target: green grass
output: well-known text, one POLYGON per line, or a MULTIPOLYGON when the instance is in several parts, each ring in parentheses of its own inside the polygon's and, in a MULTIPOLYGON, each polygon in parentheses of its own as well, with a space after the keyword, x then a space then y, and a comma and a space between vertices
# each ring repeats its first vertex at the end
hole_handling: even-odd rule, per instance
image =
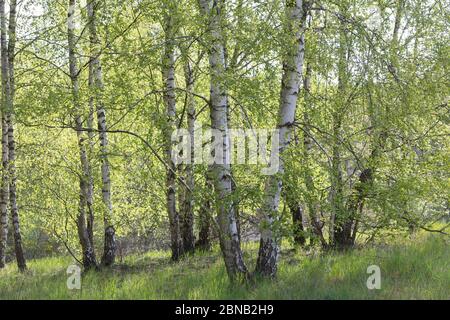
MULTIPOLYGON (((67 277, 66 272, 67 266, 72 264, 72 259, 67 257, 38 259, 29 262, 29 270, 24 274, 19 274, 12 264, 0 272, 0 300, 5 299, 450 299, 450 254, 448 238, 430 235, 418 237, 414 240, 402 240, 390 245, 367 247, 344 253, 315 253, 295 252, 286 245, 283 249, 279 270, 279 275, 276 281, 260 281, 248 287, 231 287, 228 283, 225 270, 219 252, 200 253, 176 263, 170 262, 169 252, 149 252, 143 255, 128 256, 122 263, 109 270, 84 274, 82 280, 82 290, 68 290, 66 284, 67 277), (366 281, 369 276, 366 272, 368 265, 378 265, 381 269, 381 290, 367 290, 366 281)), ((247 262, 255 262, 256 244, 246 244, 244 248, 247 262)))

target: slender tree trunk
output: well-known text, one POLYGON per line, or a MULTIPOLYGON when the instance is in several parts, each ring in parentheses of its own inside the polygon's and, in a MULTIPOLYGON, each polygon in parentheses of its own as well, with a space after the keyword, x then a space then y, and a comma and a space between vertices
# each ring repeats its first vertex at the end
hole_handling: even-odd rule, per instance
MULTIPOLYGON (((239 204, 239 200, 237 196, 237 187, 236 182, 234 178, 234 173, 233 166, 234 165, 230 164, 231 184, 231 187, 233 199, 232 207, 233 206, 235 211, 236 223, 238 235, 239 243, 241 242, 241 221, 239 204)), ((227 44, 225 41, 224 46, 224 61, 225 69, 231 74, 236 73, 236 66, 238 57, 237 57, 239 50, 239 46, 240 45, 236 44, 230 63, 229 58, 227 44)), ((228 127, 232 127, 231 120, 231 108, 228 95, 226 100, 227 110, 227 119, 228 127)), ((238 8, 242 6, 242 0, 239 0, 237 4, 238 8)), ((222 0, 222 3, 226 3, 222 0)))
POLYGON ((227 91, 221 79, 222 74, 225 70, 225 50, 220 21, 223 8, 223 1, 200 0, 200 6, 202 11, 208 22, 208 27, 210 42, 209 60, 211 77, 210 84, 210 109, 211 125, 212 129, 221 131, 223 139, 223 159, 222 164, 214 163, 211 167, 211 172, 218 204, 218 214, 217 218, 219 229, 219 239, 222 252, 229 279, 233 282, 245 281, 248 277, 248 272, 243 259, 237 226, 235 209, 230 198, 232 191, 230 163, 230 140, 227 116, 227 91))
POLYGON ((6 255, 8 231, 8 213, 9 191, 8 158, 9 160, 8 131, 8 125, 7 116, 10 109, 10 81, 8 71, 8 61, 7 34, 5 8, 5 0, 0 0, 1 47, 1 67, 2 89, 1 104, 2 138, 2 173, 0 191, 0 222, 1 226, 0 231, 0 268, 4 268, 6 261, 6 255))
MULTIPOLYGON (((87 224, 87 228, 90 240, 93 245, 94 243, 94 220, 95 220, 93 208, 94 196, 94 179, 92 169, 93 164, 92 160, 94 156, 94 132, 93 128, 94 122, 94 97, 91 92, 89 99, 89 115, 87 120, 88 136, 89 141, 88 156, 89 161, 90 159, 89 168, 90 169, 89 176, 88 186, 87 205, 88 211, 87 224)), ((89 65, 89 71, 88 82, 89 88, 94 88, 94 83, 93 66, 91 62, 89 65)))
MULTIPOLYGON (((341 20, 339 30, 338 75, 338 89, 339 95, 337 99, 337 107, 333 114, 333 142, 331 182, 331 200, 333 221, 332 226, 332 241, 337 249, 344 249, 351 246, 351 230, 353 223, 353 219, 345 208, 343 190, 344 185, 343 180, 341 152, 342 130, 342 112, 346 103, 346 98, 348 75, 348 59, 347 52, 348 48, 345 30, 345 22, 341 20)), ((342 15, 347 15, 348 7, 344 4, 341 10, 342 15)))
POLYGON ((173 132, 176 128, 176 108, 175 85, 175 71, 174 42, 174 23, 172 15, 166 11, 164 24, 165 40, 165 47, 162 59, 162 78, 165 90, 164 93, 164 102, 166 109, 165 142, 166 146, 166 161, 169 167, 166 176, 166 202, 170 225, 172 260, 177 261, 183 253, 179 216, 176 207, 176 167, 172 158, 172 153, 173 145, 171 138, 173 132))
POLYGON ((281 238, 276 228, 278 217, 277 213, 279 205, 282 185, 281 177, 284 172, 284 165, 282 157, 283 151, 287 148, 291 141, 291 133, 294 122, 297 102, 302 74, 304 54, 304 21, 306 16, 302 0, 296 0, 286 2, 287 34, 293 35, 293 39, 286 44, 287 50, 286 56, 283 62, 283 70, 280 99, 280 106, 278 118, 279 140, 279 144, 278 153, 280 157, 278 173, 269 177, 266 182, 265 191, 265 199, 261 211, 263 221, 258 258, 255 272, 265 277, 275 277, 277 272, 277 265, 279 253, 279 245, 281 238))
POLYGON ((77 225, 78 233, 83 255, 82 259, 84 268, 89 269, 97 267, 96 257, 93 245, 90 240, 89 233, 86 224, 86 212, 88 191, 89 173, 89 162, 87 156, 85 143, 86 139, 83 129, 82 118, 82 110, 79 101, 79 89, 78 74, 76 58, 75 18, 75 0, 68 0, 68 39, 69 61, 69 71, 71 80, 72 88, 73 107, 75 116, 75 124, 77 133, 80 161, 82 171, 79 178, 80 191, 79 198, 79 212, 77 218, 77 225))
POLYGON ((8 55, 8 61, 10 85, 10 105, 11 109, 8 115, 8 125, 9 129, 8 134, 9 160, 9 166, 10 184, 9 188, 10 196, 10 203, 11 217, 13 229, 15 255, 18 268, 21 272, 26 271, 26 261, 22 244, 22 238, 20 230, 19 213, 17 203, 16 181, 17 181, 15 162, 15 150, 14 127, 14 107, 15 85, 14 70, 16 34, 16 10, 17 0, 10 0, 10 7, 9 32, 8 55))
POLYGON ((191 157, 191 163, 187 164, 185 168, 186 184, 188 188, 185 188, 184 197, 182 205, 182 227, 183 251, 186 253, 193 253, 195 249, 194 222, 194 214, 193 209, 194 201, 194 197, 193 193, 195 185, 193 165, 194 153, 194 136, 196 112, 195 101, 193 94, 195 81, 194 76, 194 72, 190 64, 187 60, 184 66, 184 72, 186 84, 186 98, 187 120, 187 125, 191 143, 190 147, 191 157))
POLYGON ((96 0, 90 0, 88 3, 89 29, 90 33, 91 55, 90 64, 92 65, 93 79, 96 107, 98 127, 100 143, 100 152, 102 163, 101 167, 102 185, 103 214, 104 224, 104 249, 101 261, 102 265, 109 266, 115 262, 116 249, 115 230, 112 219, 113 213, 113 208, 111 198, 111 187, 110 168, 108 156, 108 146, 107 125, 106 112, 103 100, 104 85, 100 60, 100 50, 99 46, 100 42, 97 34, 96 23, 96 9, 100 2, 96 0))

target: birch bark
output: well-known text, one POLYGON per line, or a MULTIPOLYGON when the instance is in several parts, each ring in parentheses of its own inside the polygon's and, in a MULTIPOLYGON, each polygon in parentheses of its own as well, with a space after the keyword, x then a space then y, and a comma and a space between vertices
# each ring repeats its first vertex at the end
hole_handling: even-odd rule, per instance
POLYGON ((8 136, 8 124, 7 117, 10 107, 10 81, 8 71, 8 62, 7 53, 8 55, 7 40, 6 18, 5 9, 5 0, 0 0, 0 22, 1 32, 0 36, 1 48, 1 69, 2 89, 1 104, 2 146, 2 168, 0 192, 0 268, 4 268, 6 261, 6 255, 8 231, 8 213, 9 191, 8 162, 9 157, 8 136))
POLYGON ((186 61, 184 65, 184 70, 186 90, 187 125, 191 143, 190 149, 191 157, 191 163, 186 165, 185 170, 186 184, 189 188, 185 188, 184 201, 182 205, 182 226, 181 230, 183 242, 183 251, 186 253, 192 253, 195 249, 195 239, 193 227, 194 227, 194 215, 193 208, 194 202, 193 191, 195 186, 193 165, 192 162, 194 158, 194 135, 196 111, 195 100, 193 94, 195 82, 194 71, 189 61, 186 61))
MULTIPOLYGON (((89 172, 88 190, 87 201, 88 214, 87 221, 87 228, 89 236, 91 243, 94 243, 94 213, 93 209, 94 195, 94 179, 92 169, 93 164, 92 160, 94 156, 94 136, 95 136, 93 128, 94 120, 94 98, 92 93, 89 98, 89 115, 87 120, 88 136, 89 143, 88 146, 89 172)), ((89 65, 89 69, 88 84, 90 88, 94 88, 94 82, 93 67, 91 63, 89 65)))
POLYGON ((225 50, 221 27, 221 11, 223 8, 223 2, 211 0, 199 0, 201 10, 208 22, 208 29, 210 41, 209 55, 210 73, 210 106, 211 128, 221 132, 223 140, 222 164, 214 163, 211 167, 211 174, 214 185, 218 206, 218 211, 217 220, 219 228, 219 237, 220 245, 228 275, 232 282, 236 282, 243 281, 248 278, 248 272, 244 262, 240 245, 238 230, 236 222, 236 215, 234 206, 230 197, 232 193, 232 188, 230 164, 230 140, 227 116, 227 91, 221 79, 225 70, 225 50))
POLYGON ((82 117, 82 111, 79 100, 79 85, 76 55, 75 20, 75 10, 76 0, 68 0, 68 18, 67 22, 68 38, 69 64, 69 72, 71 80, 74 117, 78 141, 79 153, 81 168, 81 173, 79 179, 80 190, 79 195, 79 210, 77 218, 77 228, 80 242, 82 249, 82 258, 84 269, 96 268, 97 264, 93 245, 91 242, 88 230, 86 224, 86 212, 88 192, 89 170, 89 164, 86 149, 86 137, 83 130, 82 117))
POLYGON ((165 46, 162 61, 162 79, 164 87, 164 93, 163 97, 166 110, 165 139, 166 155, 166 161, 169 167, 166 174, 166 202, 169 219, 170 227, 171 242, 172 260, 177 261, 183 253, 182 248, 182 241, 180 233, 180 222, 179 215, 176 208, 176 167, 173 161, 172 156, 173 143, 171 139, 173 131, 176 129, 176 106, 175 83, 174 28, 174 23, 173 18, 169 12, 166 12, 163 26, 165 34, 165 46))
POLYGON ((21 272, 25 271, 27 267, 22 242, 22 238, 20 229, 19 212, 17 204, 17 195, 16 186, 17 178, 16 174, 15 155, 14 120, 14 107, 15 85, 15 72, 14 68, 15 56, 16 30, 16 12, 17 0, 10 0, 9 32, 8 53, 8 69, 10 85, 10 109, 7 116, 8 124, 8 138, 9 160, 9 174, 10 180, 9 191, 11 216, 13 231, 15 256, 18 268, 21 272))
MULTIPOLYGON (((346 102, 347 82, 348 74, 348 59, 347 52, 348 48, 345 30, 345 22, 341 18, 339 29, 338 69, 338 89, 337 106, 333 113, 333 136, 332 159, 332 165, 330 177, 331 186, 330 193, 332 212, 332 222, 330 228, 333 232, 330 232, 331 242, 336 248, 341 249, 349 246, 351 227, 350 219, 345 208, 343 190, 343 177, 342 168, 341 149, 340 147, 342 139, 342 112, 346 102)), ((348 9, 348 5, 344 4, 340 9, 341 15, 346 16, 348 9)))
POLYGON ((110 166, 108 156, 108 146, 107 125, 106 112, 103 99, 104 84, 100 59, 101 51, 99 47, 99 39, 97 33, 96 22, 96 9, 100 2, 96 0, 89 0, 88 5, 89 28, 90 36, 91 54, 90 63, 92 67, 93 81, 93 90, 95 99, 100 145, 100 155, 102 163, 101 167, 102 185, 103 214, 104 226, 104 249, 101 261, 102 265, 109 266, 115 262, 116 249, 115 230, 112 219, 113 213, 113 208, 111 198, 111 189, 110 166))
POLYGON ((279 166, 277 174, 269 176, 266 181, 264 202, 260 210, 262 218, 260 244, 256 268, 255 272, 265 277, 275 277, 277 272, 277 265, 279 253, 279 247, 280 237, 277 227, 278 218, 277 213, 279 205, 282 186, 282 181, 281 177, 284 172, 284 165, 282 157, 283 151, 287 148, 291 141, 291 137, 292 127, 294 123, 297 102, 302 74, 304 54, 304 26, 305 14, 302 0, 293 0, 286 3, 286 34, 290 35, 294 38, 289 39, 286 45, 287 51, 283 63, 283 70, 280 99, 280 107, 278 117, 279 141, 279 146, 277 151, 280 156, 279 166))

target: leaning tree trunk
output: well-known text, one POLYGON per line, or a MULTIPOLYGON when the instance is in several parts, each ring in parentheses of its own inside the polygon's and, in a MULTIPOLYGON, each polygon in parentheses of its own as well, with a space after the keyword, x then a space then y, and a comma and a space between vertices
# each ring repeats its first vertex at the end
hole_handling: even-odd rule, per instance
POLYGON ((213 130, 217 130, 221 132, 223 139, 223 149, 221 163, 214 163, 211 167, 211 174, 214 185, 217 203, 218 203, 218 214, 217 219, 219 230, 219 237, 220 245, 229 279, 233 282, 245 281, 248 277, 248 272, 244 262, 240 245, 239 236, 236 221, 235 209, 230 198, 232 191, 230 163, 230 138, 227 117, 227 91, 221 79, 222 75, 225 70, 225 52, 220 20, 223 7, 223 1, 205 0, 200 0, 201 11, 208 21, 208 28, 210 44, 209 52, 210 76, 210 108, 211 126, 213 130))
POLYGON ((176 166, 172 158, 173 143, 171 139, 172 134, 175 129, 176 115, 175 80, 174 34, 174 25, 173 17, 166 11, 164 24, 165 40, 165 46, 162 61, 162 78, 165 90, 163 95, 166 112, 165 137, 166 157, 166 161, 168 165, 166 176, 166 203, 170 226, 172 260, 177 261, 183 253, 181 240, 179 215, 176 209, 176 166))
POLYGON ((76 42, 75 33, 75 0, 68 0, 68 39, 69 61, 69 72, 71 80, 72 88, 73 109, 75 117, 75 128, 77 133, 81 170, 79 181, 80 190, 79 193, 79 210, 77 218, 77 228, 83 256, 82 258, 84 269, 96 268, 97 264, 93 244, 90 239, 89 233, 86 224, 86 212, 88 192, 89 172, 89 164, 87 156, 85 143, 86 139, 83 129, 82 118, 82 110, 79 101, 79 89, 78 74, 75 51, 76 42))
POLYGON ((113 210, 111 198, 111 187, 110 168, 108 156, 108 144, 107 127, 106 112, 103 100, 104 85, 100 60, 100 55, 101 51, 98 45, 100 45, 96 27, 96 8, 100 3, 96 0, 90 0, 88 3, 89 29, 90 33, 91 55, 90 62, 92 66, 93 78, 93 82, 95 97, 100 146, 100 151, 102 163, 101 167, 102 185, 103 214, 104 224, 104 249, 101 261, 102 265, 109 266, 115 262, 116 249, 115 230, 112 219, 113 210))
POLYGON ((5 0, 0 0, 0 13, 1 35, 1 68, 2 90, 1 100, 2 150, 2 168, 0 192, 0 268, 4 268, 6 261, 6 254, 8 230, 8 214, 9 188, 8 165, 9 154, 8 139, 8 125, 7 116, 10 109, 10 81, 8 73, 8 60, 7 56, 8 52, 7 43, 7 38, 5 8, 5 0))
POLYGON ((8 115, 8 130, 9 166, 10 186, 9 184, 10 201, 11 217, 13 229, 14 245, 16 260, 18 267, 21 272, 27 270, 26 261, 23 249, 19 218, 19 213, 17 203, 17 198, 16 183, 17 179, 16 175, 15 158, 14 120, 14 101, 15 91, 14 70, 15 54, 16 32, 16 10, 17 0, 11 0, 10 5, 9 33, 8 56, 8 62, 10 86, 10 105, 11 109, 8 115))
POLYGON ((184 67, 184 71, 186 86, 186 99, 187 121, 188 132, 189 132, 191 142, 190 147, 191 159, 191 163, 186 164, 185 171, 185 179, 186 185, 183 202, 182 204, 181 231, 183 243, 183 251, 186 253, 193 253, 195 249, 195 239, 193 227, 194 227, 194 214, 193 209, 194 201, 194 197, 193 193, 195 185, 193 165, 194 153, 194 141, 195 119, 196 115, 195 100, 193 94, 195 81, 194 76, 194 72, 190 63, 186 60, 184 67))
POLYGON ((281 175, 284 173, 284 164, 281 155, 291 142, 291 134, 294 123, 297 101, 300 88, 300 82, 302 74, 304 53, 304 26, 305 14, 302 0, 296 0, 286 2, 286 33, 292 35, 293 38, 286 44, 287 51, 286 56, 283 62, 283 70, 280 99, 280 107, 278 117, 279 141, 279 146, 277 152, 280 157, 278 172, 274 175, 269 176, 266 182, 265 189, 265 198, 260 211, 262 215, 263 220, 258 258, 255 272, 265 277, 275 277, 277 272, 277 266, 279 251, 280 234, 276 228, 278 217, 277 213, 279 205, 282 185, 281 175))

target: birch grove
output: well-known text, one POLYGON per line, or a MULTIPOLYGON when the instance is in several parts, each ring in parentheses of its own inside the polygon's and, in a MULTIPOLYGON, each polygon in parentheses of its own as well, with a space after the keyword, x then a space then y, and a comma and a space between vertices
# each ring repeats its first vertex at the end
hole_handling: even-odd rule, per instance
POLYGON ((10 264, 20 272, 34 269, 39 258, 63 257, 95 275, 106 270, 105 275, 126 273, 135 260, 153 274, 153 261, 170 262, 171 270, 183 269, 180 279, 191 270, 207 278, 208 270, 218 270, 217 283, 245 284, 246 290, 280 277, 285 284, 291 265, 302 267, 317 255, 353 256, 353 248, 362 249, 398 237, 413 242, 421 232, 446 237, 449 231, 448 168, 448 6, 441 1, 398 0, 369 2, 361 0, 324 1, 290 0, 257 2, 238 0, 88 1, 27 0, 0 1, 2 169, 0 191, 0 278, 10 264))

